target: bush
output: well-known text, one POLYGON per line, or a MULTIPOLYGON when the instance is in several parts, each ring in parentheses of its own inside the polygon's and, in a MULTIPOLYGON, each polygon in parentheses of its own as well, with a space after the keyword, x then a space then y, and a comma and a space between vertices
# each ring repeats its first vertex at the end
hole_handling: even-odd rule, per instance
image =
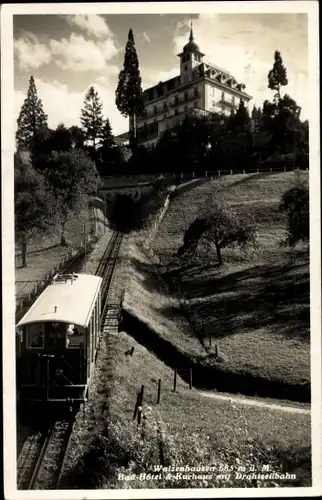
POLYGON ((305 242, 309 241, 309 191, 308 187, 299 181, 297 185, 286 191, 282 196, 279 209, 281 211, 286 213, 287 219, 287 238, 285 243, 292 247, 293 247, 300 241, 305 242))

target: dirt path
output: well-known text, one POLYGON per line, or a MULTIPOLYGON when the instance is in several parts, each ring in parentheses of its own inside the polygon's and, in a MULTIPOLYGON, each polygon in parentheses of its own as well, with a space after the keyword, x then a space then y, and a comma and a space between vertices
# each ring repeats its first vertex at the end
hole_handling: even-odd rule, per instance
POLYGON ((232 395, 231 396, 205 391, 198 391, 200 395, 211 398, 221 400, 230 401, 232 405, 236 404, 240 404, 259 407, 276 410, 292 413, 311 414, 311 407, 304 408, 293 406, 281 405, 273 403, 265 402, 249 398, 245 398, 232 395))

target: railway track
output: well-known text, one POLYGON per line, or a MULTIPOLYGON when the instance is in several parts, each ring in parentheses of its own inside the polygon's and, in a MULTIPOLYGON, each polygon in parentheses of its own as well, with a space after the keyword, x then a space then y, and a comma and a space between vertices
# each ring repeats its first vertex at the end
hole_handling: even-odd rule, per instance
POLYGON ((108 302, 107 299, 113 276, 114 271, 116 264, 123 236, 122 233, 114 232, 112 236, 108 246, 99 264, 97 269, 96 274, 103 278, 102 291, 102 303, 101 320, 101 324, 103 324, 106 314, 108 306, 108 302))
MULTIPOLYGON (((19 490, 27 490, 58 489, 63 472, 65 459, 68 450, 74 419, 74 415, 67 418, 57 418, 55 421, 51 421, 40 430, 27 438, 23 445, 17 461, 17 486, 19 490)), ((117 260, 123 236, 121 233, 114 232, 96 270, 96 275, 103 277, 102 292, 102 319, 101 324, 104 325, 109 305, 108 300, 108 294, 117 260)))
POLYGON ((44 489, 58 489, 60 478, 64 463, 73 424, 73 418, 66 418, 50 423, 46 428, 31 436, 26 440, 20 453, 17 465, 17 486, 19 490, 44 489))

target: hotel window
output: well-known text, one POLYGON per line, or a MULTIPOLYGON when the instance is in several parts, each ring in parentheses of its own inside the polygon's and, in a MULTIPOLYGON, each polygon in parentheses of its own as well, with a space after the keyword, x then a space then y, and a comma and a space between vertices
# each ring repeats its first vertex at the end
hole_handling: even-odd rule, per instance
POLYGON ((176 108, 175 111, 175 115, 178 115, 179 113, 178 108, 176 108))
POLYGON ((167 103, 164 103, 163 106, 163 110, 166 111, 167 111, 168 107, 167 103))
POLYGON ((197 97, 198 97, 199 94, 198 89, 199 88, 195 88, 194 91, 194 96, 197 97))
POLYGON ((189 112, 188 111, 188 107, 186 104, 184 108, 185 113, 189 112))
POLYGON ((225 94, 223 91, 221 94, 221 99, 223 102, 225 98, 225 94))
POLYGON ((154 108, 154 113, 156 116, 157 112, 157 106, 154 106, 153 110, 154 108))
POLYGON ((232 104, 235 105, 235 96, 232 96, 232 104))
POLYGON ((184 100, 187 101, 188 99, 188 93, 186 90, 184 93, 184 100))
POLYGON ((175 96, 175 104, 178 104, 179 103, 179 99, 178 96, 175 96))
POLYGON ((185 63, 184 70, 187 71, 187 65, 185 63))
POLYGON ((196 100, 194 103, 194 107, 197 108, 198 108, 198 103, 196 100))

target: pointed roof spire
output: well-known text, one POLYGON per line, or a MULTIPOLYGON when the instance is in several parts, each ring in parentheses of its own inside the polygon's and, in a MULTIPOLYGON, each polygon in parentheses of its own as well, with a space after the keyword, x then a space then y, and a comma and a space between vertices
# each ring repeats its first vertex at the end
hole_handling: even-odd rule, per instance
POLYGON ((191 43, 194 39, 193 34, 193 28, 192 17, 191 19, 191 26, 189 40, 191 43))
MULTIPOLYGON (((204 55, 204 54, 200 52, 199 47, 195 41, 194 42, 193 30, 193 26, 192 15, 191 18, 191 23, 190 32, 189 41, 183 48, 183 53, 197 53, 197 51, 202 58, 204 55)), ((179 56, 181 55, 180 53, 179 56)))

